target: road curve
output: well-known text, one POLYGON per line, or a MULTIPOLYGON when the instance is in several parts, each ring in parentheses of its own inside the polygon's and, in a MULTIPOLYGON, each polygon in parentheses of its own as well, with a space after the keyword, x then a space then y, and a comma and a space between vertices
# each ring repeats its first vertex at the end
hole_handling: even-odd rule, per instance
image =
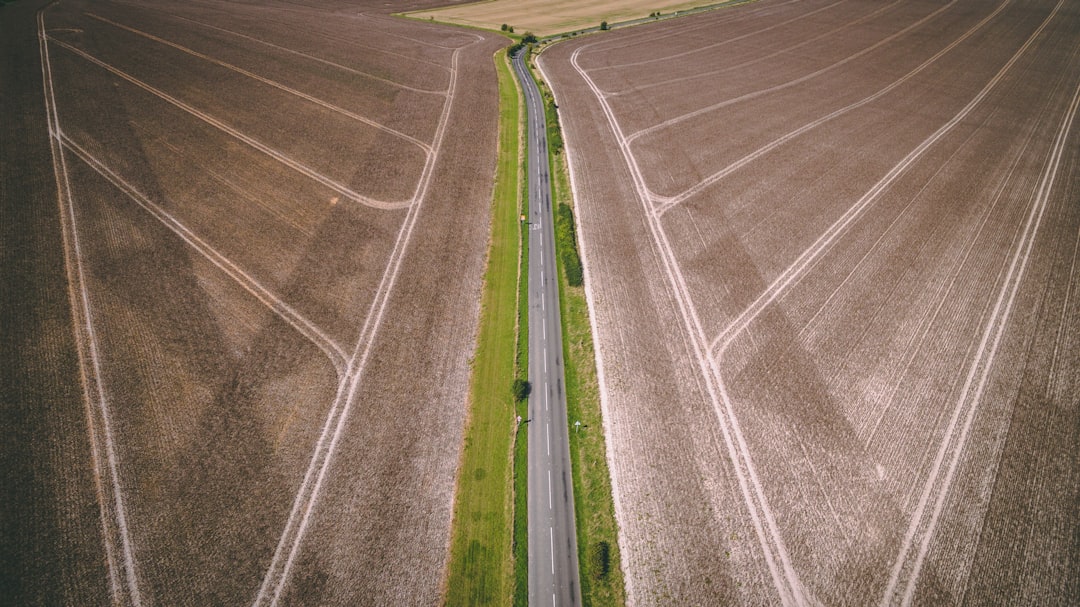
POLYGON ((529 399, 528 460, 528 501, 529 603, 530 607, 577 606, 581 604, 577 550, 564 378, 559 300, 545 122, 542 98, 524 63, 524 52, 519 52, 512 59, 514 70, 524 91, 528 118, 529 274, 529 377, 532 390, 529 399))

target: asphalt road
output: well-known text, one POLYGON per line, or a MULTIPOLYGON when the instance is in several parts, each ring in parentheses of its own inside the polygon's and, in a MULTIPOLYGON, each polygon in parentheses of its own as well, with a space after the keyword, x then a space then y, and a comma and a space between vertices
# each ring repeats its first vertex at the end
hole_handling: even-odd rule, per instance
POLYGON ((523 53, 513 57, 514 70, 524 89, 528 119, 529 247, 529 376, 532 389, 529 401, 528 460, 528 506, 529 606, 575 606, 581 604, 568 433, 556 264, 544 110, 540 93, 524 64, 523 53))

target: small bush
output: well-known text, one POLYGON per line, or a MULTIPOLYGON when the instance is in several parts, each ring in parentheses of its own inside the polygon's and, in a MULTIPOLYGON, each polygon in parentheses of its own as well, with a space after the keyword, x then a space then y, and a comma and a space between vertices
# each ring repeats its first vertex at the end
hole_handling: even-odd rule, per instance
POLYGON ((501 31, 506 32, 508 31, 508 24, 504 23, 501 26, 501 31))
POLYGON ((591 576, 597 580, 603 580, 609 575, 610 571, 611 552, 609 543, 605 540, 592 545, 589 556, 591 576))
POLYGON ((528 381, 517 377, 513 382, 512 387, 512 393, 516 402, 522 402, 527 398, 531 391, 531 387, 528 381))
POLYGON ((526 31, 522 37, 522 43, 530 44, 538 42, 537 36, 530 31, 526 31))
POLYGON ((605 20, 600 22, 600 30, 602 31, 606 31, 609 29, 608 22, 605 20))
POLYGON ((557 245, 562 262, 568 285, 575 287, 583 286, 583 268, 577 248, 574 220, 571 208, 565 204, 559 204, 556 217, 556 235, 557 245))

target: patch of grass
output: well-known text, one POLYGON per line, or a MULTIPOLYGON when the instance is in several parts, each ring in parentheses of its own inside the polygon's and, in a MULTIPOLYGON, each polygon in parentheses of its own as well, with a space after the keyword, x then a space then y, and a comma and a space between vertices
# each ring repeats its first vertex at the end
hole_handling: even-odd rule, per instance
POLYGON ((541 89, 549 118, 549 159, 553 202, 560 210, 555 225, 556 254, 560 257, 560 297, 570 444, 582 601, 585 606, 625 606, 625 595, 609 471, 607 464, 594 351, 587 303, 583 286, 571 286, 567 279, 567 260, 578 260, 572 210, 574 203, 557 120, 557 111, 550 90, 534 70, 533 74, 541 89), (559 138, 552 139, 553 124, 559 138))
POLYGON ((562 266, 568 285, 574 287, 583 287, 583 267, 578 253, 576 235, 572 209, 566 203, 559 203, 555 219, 556 225, 556 241, 562 266))
POLYGON ((511 463, 524 465, 524 434, 515 427, 520 408, 509 389, 527 366, 518 343, 528 341, 517 332, 522 316, 519 287, 523 234, 519 219, 521 204, 521 94, 510 71, 504 50, 494 55, 500 90, 499 151, 492 207, 492 230, 484 281, 477 348, 472 370, 469 419, 458 477, 446 597, 446 605, 509 605, 520 587, 515 555, 524 553, 518 537, 515 509, 524 510, 524 481, 520 482, 522 495, 514 495, 519 482, 511 463))

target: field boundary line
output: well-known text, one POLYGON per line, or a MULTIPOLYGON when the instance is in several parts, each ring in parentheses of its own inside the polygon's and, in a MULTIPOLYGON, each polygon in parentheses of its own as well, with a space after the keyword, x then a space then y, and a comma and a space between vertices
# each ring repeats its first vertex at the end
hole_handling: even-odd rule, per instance
MULTIPOLYGON (((228 34, 311 60, 351 73, 358 76, 382 82, 388 85, 422 94, 428 94, 444 96, 448 96, 448 91, 415 87, 394 81, 390 79, 378 76, 325 59, 305 52, 292 49, 239 32, 203 22, 174 13, 161 11, 162 14, 168 15, 176 19, 186 21, 210 29, 228 34)), ((142 7, 137 3, 124 3, 142 7)))
POLYGON ((788 551, 778 530, 737 421, 721 375, 707 351, 706 338, 689 297, 682 276, 658 219, 654 216, 641 172, 610 106, 599 89, 578 62, 581 51, 592 45, 586 45, 575 50, 571 56, 571 64, 590 88, 601 105, 634 183, 635 191, 643 208, 653 244, 657 250, 688 337, 693 347, 696 360, 707 387, 728 450, 730 459, 775 587, 783 604, 807 604, 805 592, 791 563, 788 551), (781 572, 775 560, 780 561, 781 572))
POLYGON ((661 122, 639 130, 628 136, 627 140, 629 144, 639 137, 724 107, 772 93, 797 85, 840 67, 863 56, 925 24, 956 4, 960 0, 951 0, 948 3, 899 31, 879 40, 873 44, 841 60, 792 80, 769 87, 751 92, 704 107, 661 122))
POLYGON ((340 378, 344 373, 345 355, 340 346, 317 326, 269 290, 253 277, 170 214, 117 174, 65 134, 61 134, 61 144, 74 152, 92 169, 111 183, 247 291, 326 354, 340 378))
POLYGON ((118 460, 112 432, 108 402, 105 393, 92 311, 82 263, 82 254, 76 224, 76 215, 69 176, 60 139, 61 133, 44 18, 45 7, 37 12, 37 21, 45 103, 54 176, 56 181, 70 303, 76 327, 75 335, 86 410, 91 456, 101 519, 104 548, 109 576, 110 593, 114 601, 122 603, 126 591, 128 602, 136 607, 141 605, 133 546, 128 528, 118 460), (119 569, 110 516, 119 537, 123 581, 119 569), (103 459, 106 465, 104 475, 101 468, 103 459), (108 483, 101 480, 107 473, 108 483), (98 436, 98 420, 101 426, 98 436))
POLYGON ((240 67, 205 54, 195 50, 124 24, 119 23, 93 13, 84 13, 89 17, 178 50, 182 52, 240 74, 320 106, 324 108, 402 139, 416 145, 430 155, 431 149, 430 145, 416 138, 361 115, 304 92, 292 88, 274 80, 259 75, 240 67))
POLYGON ((148 92, 215 127, 257 150, 349 199, 362 205, 383 210, 396 210, 405 208, 411 204, 411 200, 399 201, 382 201, 365 196, 270 147, 246 135, 221 121, 150 85, 110 65, 74 46, 48 35, 49 40, 148 92))
MULTIPOLYGON (((1080 85, 1078 85, 1055 139, 1055 144, 1048 159, 1033 202, 1017 244, 992 312, 988 320, 975 357, 973 361, 930 472, 918 505, 912 517, 882 600, 883 605, 893 602, 901 574, 906 567, 912 544, 922 527, 926 507, 936 487, 933 509, 919 540, 919 551, 910 565, 911 572, 906 581, 901 603, 906 606, 912 603, 917 582, 946 499, 950 492, 961 455, 966 445, 969 431, 1007 324, 1060 164, 1068 134, 1080 103, 1080 85), (948 453, 949 461, 945 476, 939 483, 941 468, 948 453), (964 419, 960 434, 956 435, 957 426, 963 413, 964 419)), ((1028 46, 1058 12, 1065 0, 1059 0, 1055 8, 1029 40, 1028 46)))
POLYGON ((254 607, 268 604, 272 607, 276 606, 281 598, 319 498, 323 484, 340 440, 351 409, 380 325, 401 266, 403 258, 429 187, 435 163, 438 159, 456 92, 459 58, 462 47, 453 51, 450 86, 436 131, 433 153, 422 174, 419 187, 400 230, 393 250, 341 383, 313 452, 312 457, 280 539, 258 592, 253 601, 254 607))
MULTIPOLYGON (((947 122, 925 139, 902 159, 842 215, 789 266, 741 313, 710 343, 710 351, 719 349, 714 356, 721 358, 729 345, 763 310, 771 304, 817 262, 861 215, 868 208, 928 150, 960 123, 991 91, 1026 50, 1034 38, 1034 34, 964 107, 947 122)), ((1041 26, 1036 34, 1042 31, 1041 26)))
POLYGON ((853 110, 873 102, 895 89, 927 68, 983 27, 1012 1, 1004 0, 997 9, 958 38, 909 72, 884 88, 871 95, 828 114, 802 126, 761 147, 717 172, 710 175, 681 193, 671 197, 654 196, 654 200, 664 201, 654 212, 661 215, 736 171, 786 143, 819 126, 853 110))

